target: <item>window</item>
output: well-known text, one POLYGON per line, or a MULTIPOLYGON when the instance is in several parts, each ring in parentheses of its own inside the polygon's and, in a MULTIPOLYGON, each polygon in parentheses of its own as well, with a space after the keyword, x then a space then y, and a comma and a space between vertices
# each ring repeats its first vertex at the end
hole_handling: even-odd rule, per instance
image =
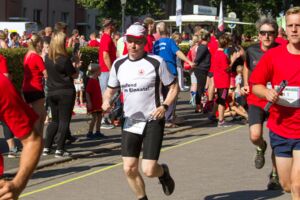
POLYGON ((94 24, 95 22, 94 27, 95 29, 99 29, 100 28, 99 25, 100 23, 98 21, 100 17, 101 16, 95 16, 95 19, 94 24))
POLYGON ((87 29, 90 30, 91 28, 89 24, 90 24, 90 20, 91 20, 90 14, 87 14, 87 17, 86 21, 88 25, 87 24, 87 29))
POLYGON ((65 22, 67 25, 69 22, 69 13, 67 12, 62 12, 61 15, 61 21, 65 22))
POLYGON ((51 23, 54 25, 56 22, 56 17, 55 19, 56 15, 55 17, 56 12, 54 11, 52 11, 51 19, 51 23))
POLYGON ((27 8, 24 7, 23 10, 23 17, 26 17, 27 12, 27 8))
POLYGON ((37 22, 38 23, 42 22, 41 21, 41 16, 42 10, 36 9, 34 9, 33 12, 33 21, 37 22))

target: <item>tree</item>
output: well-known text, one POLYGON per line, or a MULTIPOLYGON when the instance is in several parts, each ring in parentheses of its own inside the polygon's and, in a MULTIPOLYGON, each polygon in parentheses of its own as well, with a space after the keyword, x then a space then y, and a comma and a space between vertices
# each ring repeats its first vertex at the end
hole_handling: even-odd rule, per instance
MULTIPOLYGON (((165 16, 164 15, 163 5, 165 1, 163 0, 127 0, 126 5, 126 15, 129 16, 142 16, 147 15, 151 16, 156 19, 160 19, 165 16)), ((87 8, 95 8, 99 10, 100 12, 100 16, 101 18, 106 17, 110 17, 114 19, 119 22, 120 22, 121 18, 121 4, 120 0, 77 0, 77 3, 87 8)))
MULTIPOLYGON (((259 17, 263 15, 267 16, 271 16, 274 18, 280 14, 278 13, 280 13, 286 9, 285 7, 287 3, 286 0, 278 1, 280 0, 259 0, 255 1, 249 0, 223 0, 224 5, 223 3, 225 9, 224 10, 225 13, 232 12, 230 11, 236 12, 238 18, 242 21, 255 23, 259 18, 259 17)), ((245 33, 249 32, 252 34, 256 33, 255 32, 255 27, 253 26, 244 26, 243 28, 243 32, 245 33)), ((220 2, 220 0, 212 0, 211 3, 213 6, 218 7, 220 2)))

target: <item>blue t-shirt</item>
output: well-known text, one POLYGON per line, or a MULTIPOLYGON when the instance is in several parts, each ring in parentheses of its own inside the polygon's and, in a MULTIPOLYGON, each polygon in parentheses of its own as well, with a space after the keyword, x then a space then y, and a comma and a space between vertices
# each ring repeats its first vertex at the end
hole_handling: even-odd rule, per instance
POLYGON ((154 54, 161 56, 165 61, 167 64, 169 70, 172 74, 176 76, 178 75, 177 71, 176 62, 176 53, 179 49, 180 50, 173 39, 169 38, 161 38, 155 42, 154 47, 154 54))

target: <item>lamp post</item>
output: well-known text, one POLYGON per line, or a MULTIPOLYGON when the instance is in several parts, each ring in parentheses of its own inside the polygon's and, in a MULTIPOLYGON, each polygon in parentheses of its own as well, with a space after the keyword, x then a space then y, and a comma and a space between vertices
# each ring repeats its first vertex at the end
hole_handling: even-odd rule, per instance
POLYGON ((122 14, 122 32, 124 35, 125 31, 125 12, 126 0, 121 0, 122 14))

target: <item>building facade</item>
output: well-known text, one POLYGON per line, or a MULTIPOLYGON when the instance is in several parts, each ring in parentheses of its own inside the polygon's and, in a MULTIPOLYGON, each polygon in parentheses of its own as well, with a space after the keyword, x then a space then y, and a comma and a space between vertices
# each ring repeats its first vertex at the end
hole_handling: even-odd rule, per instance
MULTIPOLYGON (((199 5, 210 6, 210 4, 209 0, 182 0, 182 14, 185 15, 193 14, 193 6, 195 5, 199 5)), ((166 0, 166 16, 168 19, 168 16, 176 15, 176 0, 166 0)))
POLYGON ((92 9, 86 9, 76 3, 76 0, 16 0, 0 0, 0 21, 32 21, 37 22, 40 28, 48 26, 52 26, 53 27, 56 22, 61 21, 67 23, 69 28, 69 33, 75 28, 79 29, 80 33, 85 34, 95 31, 97 31, 97 21, 96 19, 99 14, 99 11, 92 9))
POLYGON ((0 21, 8 21, 8 18, 13 16, 16 17, 20 17, 20 15, 22 7, 22 0, 0 0, 0 21))
MULTIPOLYGON (((75 28, 79 29, 81 34, 88 34, 95 31, 99 30, 97 19, 99 11, 95 9, 86 9, 76 3, 76 0, 0 0, 0 21, 32 21, 37 22, 40 28, 48 26, 52 26, 52 28, 57 21, 62 21, 68 24, 69 28, 69 34, 75 28)), ((193 5, 210 5, 209 0, 182 0, 182 14, 185 15, 189 14, 193 14, 193 5)), ((166 11, 165 15, 167 19, 168 16, 175 15, 176 5, 176 0, 165 0, 165 4, 163 7, 166 11)))

